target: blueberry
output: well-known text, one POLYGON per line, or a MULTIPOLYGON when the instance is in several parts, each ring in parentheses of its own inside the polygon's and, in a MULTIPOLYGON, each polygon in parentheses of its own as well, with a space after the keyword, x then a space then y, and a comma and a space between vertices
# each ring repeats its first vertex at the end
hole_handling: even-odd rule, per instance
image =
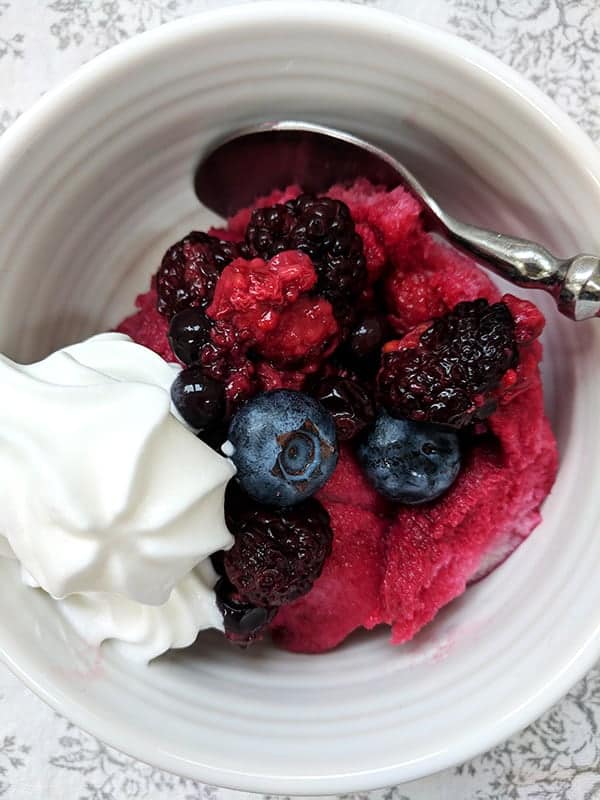
POLYGON ((201 308, 187 308, 175 314, 170 323, 168 336, 171 348, 178 359, 188 365, 198 360, 200 350, 210 339, 211 322, 201 308))
POLYGON ((193 428, 203 430, 217 424, 222 419, 225 408, 225 393, 223 384, 203 373, 201 366, 191 366, 181 371, 171 386, 171 398, 175 406, 185 421, 193 428))
POLYGON ((460 455, 459 440, 456 433, 434 425, 393 418, 383 411, 377 419, 375 425, 358 447, 358 457, 367 476, 379 493, 394 501, 410 504, 416 504, 430 501, 438 497, 450 487, 456 478, 460 469, 460 455))
POLYGON ((229 441, 234 449, 231 458, 238 470, 237 479, 244 490, 258 502, 278 506, 293 505, 309 497, 322 487, 331 475, 337 463, 338 453, 335 425, 331 415, 314 399, 300 392, 279 389, 256 396, 243 405, 232 419, 229 430, 229 441))

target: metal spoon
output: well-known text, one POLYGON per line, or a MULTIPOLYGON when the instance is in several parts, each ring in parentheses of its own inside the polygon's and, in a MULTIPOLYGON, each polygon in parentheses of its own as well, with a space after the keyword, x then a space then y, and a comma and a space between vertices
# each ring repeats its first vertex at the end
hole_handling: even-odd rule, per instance
POLYGON ((582 254, 560 260, 538 244, 460 222, 444 211, 407 168, 383 150, 346 132, 305 122, 281 121, 242 129, 221 141, 202 159, 195 172, 194 183, 196 194, 205 206, 225 217, 250 204, 259 196, 294 183, 300 184, 305 192, 321 193, 335 183, 350 182, 361 177, 390 188, 401 184, 422 202, 429 216, 427 225, 458 248, 476 257, 483 265, 515 285, 529 289, 543 289, 553 295, 560 311, 572 320, 583 320, 600 315, 600 257, 582 254))

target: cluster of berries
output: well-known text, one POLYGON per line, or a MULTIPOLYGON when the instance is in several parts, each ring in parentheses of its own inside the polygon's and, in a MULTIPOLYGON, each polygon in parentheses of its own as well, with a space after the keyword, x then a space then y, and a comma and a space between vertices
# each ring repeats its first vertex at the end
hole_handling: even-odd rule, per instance
POLYGON ((450 487, 460 471, 463 432, 481 423, 515 387, 523 330, 538 335, 525 304, 512 298, 491 304, 485 299, 459 303, 450 312, 392 339, 384 300, 377 301, 377 287, 370 286, 363 245, 347 205, 333 198, 302 195, 286 203, 258 208, 251 215, 242 241, 230 241, 194 231, 167 250, 156 278, 159 312, 169 319, 169 343, 184 367, 172 386, 172 399, 180 414, 203 440, 219 451, 224 443, 238 471, 226 494, 226 521, 236 541, 232 549, 212 559, 220 578, 215 588, 229 638, 244 645, 260 637, 279 609, 310 591, 332 549, 333 535, 328 514, 315 496, 335 471, 340 443, 350 441, 365 473, 378 492, 390 501, 411 504, 433 501, 450 487))

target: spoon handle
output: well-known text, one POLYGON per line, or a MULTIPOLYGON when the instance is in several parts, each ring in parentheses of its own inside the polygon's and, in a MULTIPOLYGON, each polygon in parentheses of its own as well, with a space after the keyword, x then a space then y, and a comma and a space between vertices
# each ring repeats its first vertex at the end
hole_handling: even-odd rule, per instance
POLYGON ((554 296, 560 311, 566 316, 575 320, 583 320, 600 315, 600 258, 592 255, 581 254, 569 259, 558 259, 542 246, 525 239, 516 238, 460 222, 444 214, 443 221, 447 239, 462 249, 480 258, 493 272, 512 283, 527 289, 544 289, 554 296))

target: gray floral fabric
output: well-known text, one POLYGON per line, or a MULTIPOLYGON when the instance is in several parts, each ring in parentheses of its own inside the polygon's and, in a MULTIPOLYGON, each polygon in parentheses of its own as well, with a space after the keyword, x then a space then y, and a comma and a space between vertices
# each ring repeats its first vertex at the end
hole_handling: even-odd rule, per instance
MULTIPOLYGON (((380 7, 442 27, 484 47, 532 79, 565 109, 600 143, 600 0, 332 0, 380 7)), ((23 800, 244 800, 252 796, 208 786, 154 769, 105 746, 49 709, 0 665, 0 799, 23 800)), ((532 726, 500 746, 459 767, 419 781, 367 794, 346 795, 339 800, 580 800, 600 800, 600 667, 596 667, 557 705, 532 726)), ((175 18, 210 8, 231 4, 234 0, 0 0, 0 133, 44 92, 82 63, 124 39, 175 18)))

